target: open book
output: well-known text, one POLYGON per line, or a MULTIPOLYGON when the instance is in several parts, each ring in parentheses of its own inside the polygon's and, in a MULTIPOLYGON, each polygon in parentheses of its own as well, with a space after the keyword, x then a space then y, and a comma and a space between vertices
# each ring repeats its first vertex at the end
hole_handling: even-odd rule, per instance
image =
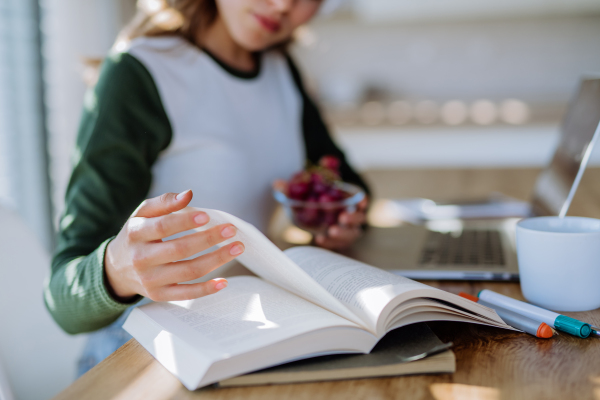
POLYGON ((291 361, 320 355, 346 353, 368 353, 387 332, 399 327, 423 321, 444 320, 477 323, 513 330, 493 310, 458 296, 381 270, 329 251, 313 247, 295 247, 282 252, 257 229, 244 221, 221 211, 201 209, 210 215, 211 221, 199 231, 224 222, 234 223, 238 230, 237 235, 223 244, 240 239, 247 250, 236 259, 260 277, 244 276, 229 278, 229 287, 215 294, 195 300, 147 304, 133 310, 123 327, 168 370, 191 390, 242 374, 291 361))

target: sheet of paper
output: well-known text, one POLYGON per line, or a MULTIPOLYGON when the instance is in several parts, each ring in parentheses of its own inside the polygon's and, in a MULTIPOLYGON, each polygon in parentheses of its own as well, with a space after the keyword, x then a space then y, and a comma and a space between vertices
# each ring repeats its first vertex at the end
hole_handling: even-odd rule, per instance
POLYGON ((211 354, 216 358, 244 353, 289 338, 318 329, 334 326, 358 326, 351 322, 256 277, 244 276, 231 278, 227 288, 213 295, 187 301, 152 303, 139 308, 143 312, 166 330, 175 334, 205 354, 211 354))
POLYGON ((210 215, 210 222, 206 225, 195 230, 200 231, 216 225, 226 223, 231 223, 239 229, 235 237, 222 243, 221 246, 235 241, 241 241, 245 246, 245 252, 236 259, 262 278, 327 309, 328 310, 364 327, 364 322, 355 315, 343 304, 320 285, 315 282, 306 272, 291 260, 261 232, 252 225, 230 214, 216 210, 198 208, 210 215))
POLYGON ((364 320, 368 322, 371 330, 375 329, 379 317, 384 307, 399 294, 427 286, 403 277, 388 273, 379 269, 326 250, 305 246, 300 246, 286 250, 285 254, 305 271, 331 294, 364 320))

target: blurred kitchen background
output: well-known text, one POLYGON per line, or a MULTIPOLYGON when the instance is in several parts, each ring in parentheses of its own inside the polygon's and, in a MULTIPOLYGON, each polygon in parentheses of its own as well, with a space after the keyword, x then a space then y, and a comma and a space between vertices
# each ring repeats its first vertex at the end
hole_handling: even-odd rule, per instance
MULTIPOLYGON (((600 0, 352 0, 331 16, 319 19, 298 31, 292 50, 314 95, 318 98, 340 145, 345 148, 351 161, 361 170, 409 168, 494 168, 541 167, 550 159, 565 108, 583 74, 600 74, 600 0)), ((60 331, 45 312, 41 300, 41 282, 47 273, 56 222, 63 207, 63 198, 70 171, 70 159, 87 81, 94 81, 93 70, 85 68, 85 60, 102 58, 111 46, 117 33, 135 11, 135 0, 0 0, 0 251, 0 398, 10 390, 17 399, 41 399, 53 396, 72 381, 75 374, 75 359, 82 346, 83 337, 70 337, 60 331)), ((592 156, 592 165, 600 165, 600 150, 592 156)))

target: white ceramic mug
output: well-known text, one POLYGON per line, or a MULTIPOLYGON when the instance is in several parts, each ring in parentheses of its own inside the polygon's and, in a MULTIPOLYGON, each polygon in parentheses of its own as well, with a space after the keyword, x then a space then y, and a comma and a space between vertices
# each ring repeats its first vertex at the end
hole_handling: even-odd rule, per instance
POLYGON ((577 217, 538 217, 521 220, 517 225, 516 236, 521 287, 524 297, 530 302, 545 308, 557 311, 585 311, 600 308, 600 219, 577 217))

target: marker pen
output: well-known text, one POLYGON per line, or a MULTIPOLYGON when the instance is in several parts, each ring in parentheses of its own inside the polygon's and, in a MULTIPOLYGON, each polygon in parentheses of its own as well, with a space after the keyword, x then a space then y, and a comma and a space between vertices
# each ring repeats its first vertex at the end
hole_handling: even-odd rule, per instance
POLYGON ((543 322, 536 321, 524 316, 491 304, 471 295, 462 292, 458 294, 460 296, 495 310, 496 312, 505 323, 515 328, 523 331, 539 338, 551 338, 555 333, 552 328, 543 322))
POLYGON ((590 325, 584 322, 553 312, 533 305, 528 303, 516 300, 507 296, 502 295, 489 290, 481 290, 478 295, 480 299, 488 303, 527 317, 540 322, 544 322, 555 329, 568 333, 581 338, 587 338, 592 333, 592 329, 590 325))

